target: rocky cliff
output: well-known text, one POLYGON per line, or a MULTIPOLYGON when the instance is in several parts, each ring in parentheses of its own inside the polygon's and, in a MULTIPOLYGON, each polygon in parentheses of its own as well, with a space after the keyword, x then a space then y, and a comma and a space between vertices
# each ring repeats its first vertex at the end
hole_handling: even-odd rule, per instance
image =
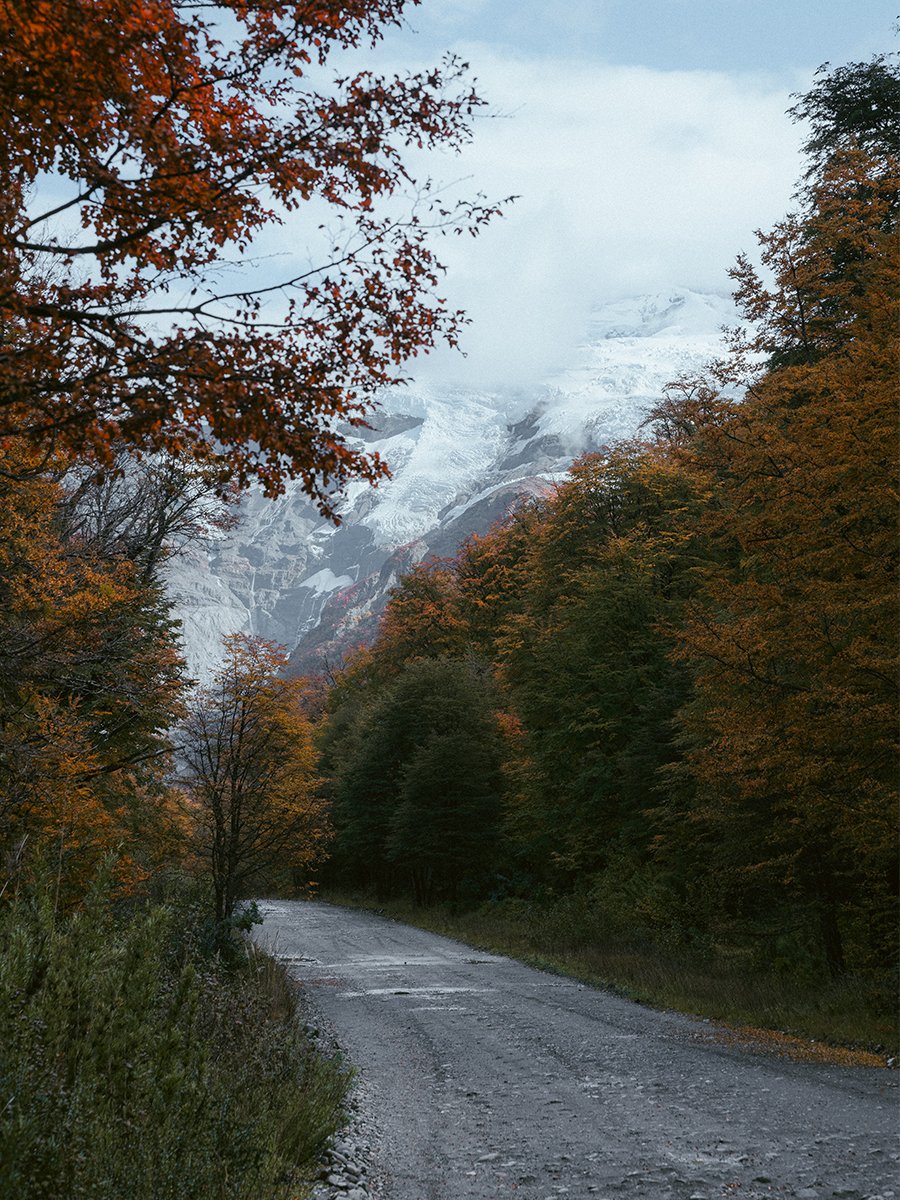
POLYGON ((729 300, 681 289, 604 305, 596 311, 573 363, 528 388, 480 390, 464 386, 412 386, 387 393, 364 438, 389 462, 393 478, 376 488, 354 483, 343 500, 341 526, 324 521, 296 487, 272 502, 254 494, 244 500, 236 528, 214 545, 194 549, 171 564, 170 587, 182 623, 190 670, 205 679, 219 660, 222 635, 243 630, 276 640, 292 649, 295 670, 317 669, 325 658, 337 662, 345 645, 371 636, 389 590, 401 573, 426 556, 452 554, 471 532, 482 532, 523 495, 547 491, 579 454, 636 434, 647 408, 658 399, 665 384, 683 372, 695 371, 720 351, 720 328, 736 320, 729 300))

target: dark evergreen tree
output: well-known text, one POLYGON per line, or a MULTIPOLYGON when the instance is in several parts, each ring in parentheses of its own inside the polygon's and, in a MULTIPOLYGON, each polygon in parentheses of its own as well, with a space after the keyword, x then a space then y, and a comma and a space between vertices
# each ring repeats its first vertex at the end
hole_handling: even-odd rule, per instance
POLYGON ((833 69, 828 62, 817 70, 816 81, 808 92, 796 95, 797 102, 788 112, 795 120, 809 121, 810 133, 802 146, 809 163, 805 176, 807 180, 821 176, 823 171, 837 156, 853 148, 862 149, 876 158, 900 157, 900 71, 897 66, 898 54, 880 54, 867 63, 851 63, 833 69))
POLYGON ((344 738, 345 759, 338 768, 334 786, 335 861, 342 877, 382 892, 409 888, 421 901, 483 890, 496 850, 502 787, 502 739, 492 706, 489 683, 484 665, 472 660, 425 660, 408 663, 396 680, 382 689, 376 702, 360 716, 353 738, 344 738))
POLYGON ((520 718, 533 768, 520 801, 529 812, 528 826, 539 847, 550 838, 555 850, 541 872, 569 884, 596 876, 626 845, 638 853, 654 836, 650 811, 658 801, 659 769, 674 758, 673 717, 688 691, 688 672, 668 658, 674 642, 664 626, 678 619, 698 556, 696 539, 684 515, 697 512, 700 500, 694 481, 651 447, 627 446, 582 460, 547 509, 545 529, 530 553, 531 578, 522 613, 511 623, 503 646, 502 667, 511 705, 520 718))

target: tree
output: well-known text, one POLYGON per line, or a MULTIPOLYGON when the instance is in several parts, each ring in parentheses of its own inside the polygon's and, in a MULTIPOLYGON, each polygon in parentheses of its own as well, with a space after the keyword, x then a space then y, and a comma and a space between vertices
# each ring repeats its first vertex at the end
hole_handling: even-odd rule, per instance
POLYGON ((279 678, 288 657, 270 642, 235 634, 226 640, 226 660, 210 687, 201 690, 192 701, 180 738, 180 754, 196 853, 213 885, 216 921, 227 920, 250 887, 265 877, 289 871, 306 873, 322 855, 329 827, 319 792, 311 727, 301 705, 302 681, 279 678))
POLYGON ((788 112, 796 120, 809 121, 810 131, 802 146, 809 162, 806 179, 817 178, 838 157, 849 149, 860 148, 878 158, 900 156, 900 133, 895 116, 900 109, 900 74, 891 61, 898 55, 875 55, 869 63, 851 63, 833 69, 829 63, 823 64, 816 73, 816 81, 810 91, 794 96, 797 102, 788 112))
MULTIPOLYGON (((409 888, 421 903, 439 896, 455 898, 464 889, 475 895, 483 890, 496 854, 502 796, 502 740, 485 663, 420 658, 406 664, 391 681, 380 680, 372 701, 331 752, 342 751, 340 763, 335 765, 334 797, 335 861, 346 876, 386 893, 398 886, 409 888)), ((340 718, 339 706, 331 720, 340 718)))
POLYGON ((404 712, 396 720, 392 685, 380 675, 374 680, 361 664, 351 665, 335 686, 329 704, 329 713, 320 737, 324 767, 330 778, 331 815, 336 833, 331 855, 334 870, 345 880, 387 896, 391 890, 397 873, 385 851, 403 763, 413 751, 416 731, 404 712))
POLYGON ((399 681, 394 704, 415 727, 414 747, 402 765, 387 845, 388 856, 410 877, 416 902, 427 903, 439 896, 455 900, 465 891, 471 899, 483 894, 492 869, 496 870, 499 826, 503 798, 502 741, 485 666, 470 659, 464 662, 422 660, 408 667, 399 681))
POLYGON ((68 538, 75 539, 109 561, 126 558, 134 563, 144 584, 156 581, 165 562, 189 545, 199 545, 235 525, 237 492, 220 466, 164 454, 149 456, 136 462, 122 447, 112 450, 112 470, 104 470, 86 461, 69 464, 61 480, 64 499, 63 517, 68 538))
POLYGON ((61 882, 63 897, 78 897, 98 862, 113 849, 123 849, 119 875, 131 881, 148 867, 169 824, 164 776, 169 750, 167 731, 179 714, 182 666, 167 605, 157 578, 122 552, 114 554, 85 534, 73 517, 69 495, 38 452, 9 441, 0 446, 0 851, 15 870, 28 872, 48 864, 61 882), (16 470, 32 467, 23 480, 2 469, 11 461, 16 470))
POLYGON ((817 927, 822 954, 835 975, 849 965, 875 965, 890 953, 895 905, 896 699, 896 318, 900 287, 895 205, 900 165, 889 153, 876 160, 852 144, 831 155, 806 189, 806 208, 759 238, 771 281, 765 283, 745 258, 735 267, 739 298, 755 327, 714 379, 682 396, 667 413, 668 428, 682 431, 678 452, 708 479, 713 502, 705 509, 702 530, 716 549, 680 635, 680 658, 693 668, 697 694, 681 713, 689 769, 698 788, 695 821, 720 848, 720 865, 750 910, 761 914, 777 900, 817 927), (720 389, 721 381, 747 389, 741 401, 720 389))
POLYGON ((654 833, 651 811, 659 801, 659 770, 676 758, 673 718, 689 687, 686 670, 668 661, 673 642, 669 625, 679 620, 702 551, 692 525, 703 502, 694 478, 659 450, 639 444, 623 444, 609 451, 581 458, 544 508, 542 520, 524 553, 519 611, 508 615, 497 643, 506 702, 521 722, 522 750, 529 764, 527 785, 518 799, 515 822, 520 838, 545 856, 532 855, 533 869, 571 884, 596 878, 623 849, 644 852, 654 833))
POLYGON ((477 653, 496 663, 499 655, 499 644, 508 625, 527 603, 531 579, 530 551, 539 539, 546 513, 546 501, 532 499, 518 505, 485 534, 471 536, 459 552, 455 565, 458 614, 465 626, 468 645, 477 653))
POLYGON ((464 654, 466 649, 466 626, 459 616, 455 577, 452 564, 442 559, 433 559, 415 565, 392 589, 380 625, 371 667, 383 670, 386 677, 396 674, 407 663, 419 658, 455 657, 464 654))
POLYGON ((466 80, 466 66, 451 57, 440 68, 389 78, 365 70, 332 80, 327 73, 334 55, 377 40, 401 19, 407 0, 210 0, 9 0, 0 9, 0 436, 21 435, 40 447, 113 464, 114 446, 223 460, 231 478, 242 486, 254 478, 272 495, 293 477, 331 514, 335 489, 354 476, 375 482, 386 473, 383 462, 347 444, 346 427, 362 424, 377 389, 398 380, 402 362, 443 338, 455 342, 462 318, 436 295, 441 268, 429 244, 430 229, 474 232, 496 209, 481 201, 446 205, 417 183, 407 160, 410 148, 458 146, 470 136, 470 119, 482 103, 466 80), (307 204, 314 224, 332 223, 320 261, 287 279, 230 289, 221 282, 222 256, 229 247, 246 256, 258 231, 307 204), (396 216, 404 194, 413 197, 407 218, 396 216))

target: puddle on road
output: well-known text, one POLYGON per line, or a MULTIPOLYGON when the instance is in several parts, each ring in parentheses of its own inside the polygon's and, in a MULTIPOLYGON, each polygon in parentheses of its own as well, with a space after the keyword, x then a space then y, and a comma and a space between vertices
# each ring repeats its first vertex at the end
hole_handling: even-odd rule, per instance
POLYGON ((396 970, 404 968, 429 967, 435 966, 445 968, 455 966, 460 960, 449 959, 445 957, 386 957, 366 956, 357 958, 349 957, 324 965, 332 969, 355 970, 396 970))
POLYGON ((504 960, 497 958, 474 958, 442 956, 414 956, 365 955, 356 957, 350 956, 324 965, 332 969, 387 971, 405 968, 432 967, 450 968, 462 965, 490 965, 504 960))

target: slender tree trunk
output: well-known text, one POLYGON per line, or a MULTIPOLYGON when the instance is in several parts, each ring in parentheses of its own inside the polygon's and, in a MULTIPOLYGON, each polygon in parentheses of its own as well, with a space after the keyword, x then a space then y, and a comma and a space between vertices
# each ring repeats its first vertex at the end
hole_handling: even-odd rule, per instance
POLYGON ((819 908, 820 932, 827 965, 831 976, 836 978, 844 974, 846 970, 842 939, 837 917, 836 905, 829 899, 824 899, 819 908))

